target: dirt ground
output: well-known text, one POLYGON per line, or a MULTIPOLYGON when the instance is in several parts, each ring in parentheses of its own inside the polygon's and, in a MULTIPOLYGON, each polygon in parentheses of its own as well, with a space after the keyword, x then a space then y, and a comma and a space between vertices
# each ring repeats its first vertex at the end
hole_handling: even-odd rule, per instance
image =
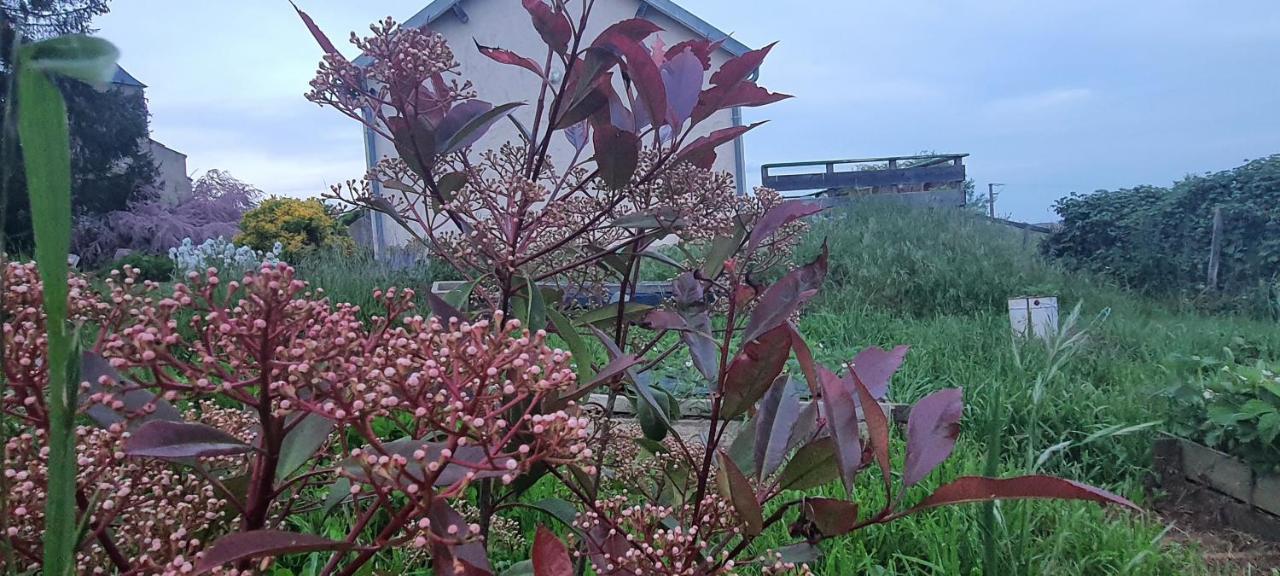
POLYGON ((1195 484, 1186 483, 1165 493, 1156 503, 1156 510, 1166 522, 1174 525, 1166 537, 1170 540, 1195 544, 1215 575, 1256 575, 1267 576, 1280 575, 1280 518, 1256 512, 1249 512, 1243 504, 1231 498, 1195 484))

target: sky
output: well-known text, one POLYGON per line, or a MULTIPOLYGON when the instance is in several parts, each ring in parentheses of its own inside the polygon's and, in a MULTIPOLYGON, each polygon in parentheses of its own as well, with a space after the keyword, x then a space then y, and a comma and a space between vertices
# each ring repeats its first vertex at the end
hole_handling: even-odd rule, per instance
MULTIPOLYGON (((1280 3, 1275 0, 1078 0, 1049 2, 1042 0, 677 0, 681 5, 753 48, 778 41, 763 69, 760 84, 796 98, 745 113, 746 121, 771 120, 745 137, 749 184, 757 184, 761 163, 900 155, 926 151, 967 154, 968 174, 982 191, 990 181, 1003 183, 996 212, 1022 221, 1052 221, 1052 202, 1071 193, 1149 184, 1166 185, 1187 175, 1228 169, 1250 159, 1280 152, 1280 3)), ((271 194, 306 197, 364 173, 361 126, 330 109, 322 109, 302 98, 321 54, 286 0, 112 0, 111 13, 96 20, 99 34, 120 46, 123 66, 147 86, 154 138, 188 155, 188 169, 196 176, 208 169, 223 169, 271 194)), ((424 7, 427 0, 297 0, 336 41, 387 15, 403 21, 424 7)))

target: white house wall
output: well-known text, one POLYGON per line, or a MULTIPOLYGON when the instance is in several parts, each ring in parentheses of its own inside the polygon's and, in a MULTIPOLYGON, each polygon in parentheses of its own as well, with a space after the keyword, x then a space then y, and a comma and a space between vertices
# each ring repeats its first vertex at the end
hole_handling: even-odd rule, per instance
MULTIPOLYGON (((447 12, 430 25, 430 29, 443 35, 448 41, 465 77, 474 83, 479 98, 497 104, 518 101, 529 103, 513 113, 527 127, 531 128, 539 85, 538 79, 526 70, 494 62, 478 52, 474 43, 508 49, 542 63, 546 49, 519 0, 464 0, 459 5, 469 18, 463 23, 454 12, 447 12)), ((586 37, 593 38, 610 24, 636 16, 640 0, 597 0, 586 37)), ((644 15, 663 29, 659 34, 667 47, 695 37, 693 32, 650 7, 644 15)), ((505 142, 518 140, 519 136, 510 122, 497 123, 475 146, 474 150, 495 149, 505 142)), ((382 216, 383 245, 398 246, 411 241, 413 237, 393 221, 382 216)), ((722 110, 701 123, 690 137, 695 137, 733 124, 731 110, 722 110)), ((564 167, 573 156, 573 147, 558 134, 549 150, 556 167, 564 167)), ((739 142, 730 142, 717 149, 716 170, 733 173, 735 169, 735 148, 739 142)), ((397 156, 393 146, 387 139, 376 137, 373 154, 378 158, 397 156)), ((721 49, 712 55, 713 70, 732 56, 721 49)), ((575 1, 570 8, 571 15, 577 10, 575 1)), ((591 156, 589 148, 583 154, 584 158, 591 156)))

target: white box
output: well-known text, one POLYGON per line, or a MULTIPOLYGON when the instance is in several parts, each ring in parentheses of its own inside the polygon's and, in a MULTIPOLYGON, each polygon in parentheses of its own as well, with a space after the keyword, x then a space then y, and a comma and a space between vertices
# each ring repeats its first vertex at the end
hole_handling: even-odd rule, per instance
POLYGON ((1033 335, 1046 341, 1058 332, 1058 305, 1056 297, 1035 297, 1021 296, 1008 300, 1011 329, 1016 336, 1025 337, 1033 335))

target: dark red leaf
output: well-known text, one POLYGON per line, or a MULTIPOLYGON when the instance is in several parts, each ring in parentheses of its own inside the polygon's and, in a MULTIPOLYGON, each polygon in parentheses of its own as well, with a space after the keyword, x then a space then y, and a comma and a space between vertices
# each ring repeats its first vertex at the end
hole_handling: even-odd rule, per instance
POLYGON ((616 565, 606 558, 619 558, 624 556, 631 547, 623 533, 609 528, 605 522, 597 522, 584 536, 586 540, 588 554, 599 576, 616 576, 631 575, 623 566, 616 565), (614 570, 607 570, 606 566, 613 566, 614 570))
POLYGON ((428 169, 434 165, 437 150, 435 130, 422 118, 408 118, 401 116, 389 117, 387 123, 393 137, 393 143, 399 156, 416 174, 425 179, 427 178, 428 169))
POLYGON ((336 48, 310 16, 301 10, 295 3, 290 0, 290 2, 312 35, 317 42, 327 54, 341 56, 340 52, 336 48))
POLYGON ((805 490, 823 485, 839 477, 839 470, 835 454, 835 440, 830 436, 823 436, 800 447, 784 467, 778 481, 779 490, 805 490))
POLYGON ((821 395, 821 383, 818 376, 817 365, 813 358, 811 350, 794 324, 788 321, 787 325, 791 336, 791 345, 795 353, 797 361, 809 387, 812 397, 816 398, 821 395))
POLYGON ((605 88, 609 101, 609 124, 620 130, 631 132, 637 132, 637 122, 635 116, 623 103, 620 97, 612 87, 605 88))
POLYGON ((632 18, 615 23, 606 28, 592 43, 592 47, 600 47, 613 46, 626 41, 633 43, 639 43, 651 34, 663 30, 658 25, 646 19, 640 18, 632 18))
POLYGON ((1121 506, 1136 511, 1142 510, 1133 502, 1105 490, 1070 480, 1044 475, 1030 475, 1004 479, 980 477, 961 477, 942 486, 918 504, 897 516, 903 516, 931 508, 948 505, 996 500, 1039 499, 1080 500, 1121 506))
POLYGON ((521 67, 526 69, 540 76, 543 76, 543 71, 536 62, 529 58, 521 56, 509 50, 495 47, 490 47, 484 46, 476 42, 476 46, 481 53, 491 59, 499 63, 521 67))
POLYGON ((556 129, 566 129, 576 124, 585 122, 594 115, 604 110, 608 110, 609 102, 607 91, 599 88, 592 88, 578 101, 564 111, 555 125, 556 129))
POLYGON ((351 549, 353 544, 335 541, 309 534, 287 532, 275 530, 256 530, 245 532, 235 532, 220 538, 204 551, 203 556, 196 561, 194 574, 202 574, 225 565, 261 557, 273 557, 287 554, 351 549))
POLYGON ((821 365, 818 369, 818 375, 822 385, 822 400, 828 425, 836 445, 836 459, 839 466, 841 479, 849 496, 854 494, 854 479, 862 464, 862 442, 856 405, 850 391, 845 388, 838 376, 821 365))
POLYGON ((667 109, 666 122, 674 128, 681 126, 691 115, 698 100, 703 82, 704 69, 692 49, 687 49, 666 60, 661 67, 661 74, 666 93, 667 109))
POLYGON ((915 485, 949 456, 954 448, 960 429, 959 422, 963 414, 963 394, 960 388, 950 388, 937 391, 921 399, 912 407, 908 422, 907 453, 902 483, 907 487, 915 485))
POLYGON ((776 43, 771 43, 765 47, 742 54, 725 62, 711 77, 711 84, 719 86, 731 86, 747 79, 762 63, 764 59, 776 43))
POLYGON ((744 126, 735 126, 719 129, 698 138, 682 148, 675 161, 677 163, 686 161, 704 169, 709 169, 714 164, 716 148, 735 139, 744 133, 764 123, 763 121, 744 126))
POLYGON ((718 379, 719 372, 720 346, 712 336, 709 315, 704 311, 694 314, 688 318, 688 330, 684 330, 680 334, 683 343, 688 347, 692 361, 700 373, 707 379, 708 383, 715 383, 718 379))
POLYGON ((534 26, 545 43, 553 50, 562 55, 567 53, 572 34, 572 26, 567 16, 563 11, 555 10, 540 0, 523 0, 523 6, 529 12, 534 26))
POLYGON ((868 442, 870 451, 880 470, 886 494, 886 507, 891 505, 892 499, 891 491, 892 481, 889 447, 890 438, 889 421, 878 401, 854 372, 845 376, 845 385, 855 393, 855 398, 862 410, 863 417, 868 433, 868 442))
POLYGON ((748 536, 754 536, 762 533, 764 520, 761 507, 749 480, 728 455, 720 451, 720 465, 728 484, 730 500, 739 517, 743 521, 742 532, 748 536))
POLYGON ((608 188, 621 189, 629 184, 638 164, 640 148, 640 141, 634 133, 622 131, 609 125, 595 126, 593 141, 596 162, 600 177, 608 188))
POLYGON ((822 211, 826 208, 822 203, 810 201, 787 201, 769 209, 756 223, 750 234, 746 250, 749 254, 754 252, 761 244, 784 226, 794 221, 822 211))
POLYGON ((472 99, 454 106, 436 128, 437 149, 441 155, 448 154, 473 144, 495 123, 515 108, 524 105, 518 102, 504 104, 496 107, 487 102, 472 99))
POLYGON ((562 99, 560 111, 554 125, 558 129, 562 129, 589 117, 608 104, 607 92, 612 90, 609 70, 620 61, 610 49, 599 47, 589 47, 584 52, 583 56, 576 61, 563 83, 564 88, 558 98, 562 99))
MULTIPOLYGON (((643 106, 649 120, 661 121, 666 118, 666 93, 661 72, 648 51, 640 42, 627 39, 615 39, 615 41, 603 43, 597 42, 595 46, 611 50, 624 60, 626 77, 635 85, 638 95, 637 107, 643 106)), ((635 110, 636 116, 636 129, 638 130, 648 123, 641 120, 639 110, 635 110)))
POLYGON ((646 314, 643 322, 649 328, 655 330, 688 330, 689 326, 684 317, 674 311, 663 309, 655 309, 646 314))
POLYGON ((789 450, 789 443, 801 412, 799 400, 792 391, 791 380, 785 375, 780 375, 775 381, 759 404, 759 410, 755 417, 755 436, 753 450, 754 473, 757 478, 765 478, 778 469, 789 450))
POLYGON ((277 479, 283 481, 309 461, 327 442, 337 423, 316 413, 305 413, 297 422, 290 422, 289 431, 282 442, 277 463, 276 474, 277 479))
POLYGON ((443 321, 443 323, 447 325, 449 318, 455 318, 461 322, 469 320, 469 316, 455 307, 435 293, 429 292, 427 296, 429 306, 432 314, 443 321))
POLYGON ((431 504, 427 516, 430 521, 430 530, 440 539, 433 540, 432 549, 436 576, 487 576, 493 574, 485 548, 478 540, 479 534, 470 533, 468 524, 464 517, 452 508, 446 499, 437 497, 431 504), (454 540, 463 536, 472 540, 461 544, 448 544, 440 540, 454 540), (449 533, 449 527, 457 527, 454 534, 449 533))
POLYGON ((783 325, 801 306, 814 296, 825 278, 827 270, 828 248, 824 241, 822 252, 813 262, 792 270, 764 291, 743 331, 743 341, 749 341, 768 331, 783 325))
POLYGON ((574 565, 564 544, 552 533, 543 526, 539 526, 536 532, 532 553, 533 576, 574 576, 574 565))
POLYGON ((711 69, 711 54, 721 46, 723 41, 712 42, 706 39, 701 38, 697 38, 680 42, 668 48, 666 52, 665 59, 669 60, 683 51, 688 50, 697 57, 704 71, 711 69))
POLYGON ((883 399, 887 397, 891 378, 901 366, 909 349, 908 345, 899 345, 889 352, 877 347, 868 347, 856 355, 852 361, 853 369, 874 398, 883 399))
POLYGON ((843 535, 853 530, 858 520, 858 505, 853 502, 835 499, 823 498, 806 498, 803 504, 802 513, 818 530, 822 535, 830 537, 843 535))
POLYGON ((131 429, 150 421, 166 420, 171 421, 182 421, 182 416, 171 404, 140 385, 121 376, 104 358, 92 351, 87 351, 82 354, 80 369, 80 379, 88 384, 87 390, 77 396, 82 405, 95 393, 110 393, 113 399, 123 402, 123 406, 118 410, 101 403, 90 404, 86 411, 86 415, 101 427, 107 427, 114 423, 126 421, 131 429), (106 384, 99 382, 105 378, 106 384))
POLYGON ((763 106, 793 97, 791 95, 779 93, 772 93, 752 82, 744 81, 736 85, 728 86, 713 86, 700 93, 692 115, 695 123, 700 122, 713 114, 717 111, 735 107, 752 107, 763 106))
POLYGON ((723 381, 721 417, 725 419, 731 419, 745 412, 763 396, 781 372, 790 353, 790 335, 787 327, 780 326, 754 339, 748 340, 739 353, 735 355, 728 365, 723 381))
POLYGON ((142 425, 125 441, 124 451, 128 456, 174 459, 199 458, 230 455, 248 452, 252 448, 234 436, 215 428, 203 424, 155 420, 142 425))
POLYGON ((698 280, 695 274, 691 272, 683 272, 674 279, 672 285, 673 297, 676 303, 683 308, 700 307, 706 303, 705 296, 705 292, 702 281, 698 280))

